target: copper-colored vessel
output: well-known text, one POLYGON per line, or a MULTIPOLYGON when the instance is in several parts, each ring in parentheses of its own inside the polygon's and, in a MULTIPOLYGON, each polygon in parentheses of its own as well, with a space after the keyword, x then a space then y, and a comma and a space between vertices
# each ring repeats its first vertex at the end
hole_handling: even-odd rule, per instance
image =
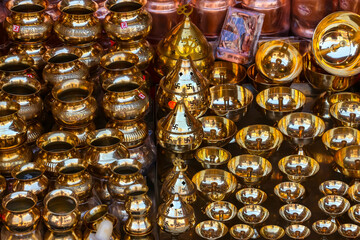
POLYGON ((29 162, 32 160, 32 154, 31 150, 27 144, 24 143, 19 146, 10 148, 0 149, 0 173, 7 177, 10 176, 12 170, 15 166, 29 162))
POLYGON ((48 47, 45 42, 35 42, 31 43, 15 43, 15 45, 10 51, 11 54, 26 54, 30 56, 34 61, 33 65, 32 66, 35 70, 39 71, 40 70, 44 67, 46 63, 43 59, 43 55, 47 50, 48 47))
POLYGON ((97 42, 93 42, 91 43, 87 43, 76 45, 76 48, 79 48, 82 52, 82 54, 79 60, 83 62, 89 69, 90 73, 94 72, 98 69, 101 58, 104 54, 104 50, 102 46, 98 43, 97 42))
POLYGON ((0 57, 0 79, 1 79, 5 77, 10 77, 18 75, 25 75, 32 78, 38 78, 38 77, 34 69, 32 68, 34 64, 34 60, 29 56, 25 54, 19 54, 15 55, 7 55, 0 57))
POLYGON ((87 135, 91 132, 95 131, 96 129, 95 123, 94 122, 90 122, 88 125, 80 126, 67 126, 56 124, 54 129, 56 130, 69 132, 77 136, 77 137, 79 141, 77 147, 79 149, 85 149, 88 147, 87 142, 87 135))

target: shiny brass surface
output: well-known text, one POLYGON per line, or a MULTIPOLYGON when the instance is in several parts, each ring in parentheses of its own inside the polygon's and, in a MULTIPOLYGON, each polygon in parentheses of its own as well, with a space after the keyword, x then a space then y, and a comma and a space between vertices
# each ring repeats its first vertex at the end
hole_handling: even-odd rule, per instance
POLYGON ((109 168, 110 164, 117 160, 129 157, 129 153, 125 146, 122 143, 124 136, 121 132, 115 129, 109 128, 104 128, 89 133, 87 137, 87 143, 90 149, 86 152, 84 160, 87 159, 89 163, 89 172, 94 176, 107 179, 109 176, 109 168))
POLYGON ((122 142, 129 150, 141 146, 145 141, 148 135, 148 128, 147 124, 144 120, 140 119, 132 121, 109 121, 106 126, 109 128, 113 128, 117 129, 123 133, 124 135, 124 139, 122 142))
POLYGON ((58 9, 62 12, 59 18, 54 24, 54 31, 60 40, 61 40, 67 44, 75 45, 85 43, 94 42, 100 38, 102 29, 100 21, 94 16, 94 14, 98 8, 97 3, 91 0, 63 0, 58 3, 58 9))
POLYGON ((279 215, 285 220, 291 223, 292 224, 301 223, 305 222, 310 219, 311 215, 311 211, 305 206, 300 204, 285 204, 287 205, 283 205, 279 210, 279 215))
POLYGON ((225 117, 235 122, 237 122, 245 116, 247 112, 249 106, 253 100, 253 94, 247 89, 243 87, 237 85, 229 84, 219 84, 221 85, 214 86, 210 88, 211 101, 210 108, 216 115, 220 116, 225 117))
POLYGON ((40 201, 43 199, 47 192, 49 184, 48 178, 44 175, 45 167, 37 164, 33 162, 25 163, 24 164, 18 165, 10 172, 15 181, 13 184, 12 189, 14 192, 21 191, 27 191, 32 193, 36 195, 38 200, 40 201))
POLYGON ((241 179, 243 183, 247 186, 259 186, 264 179, 272 172, 272 166, 270 162, 266 159, 256 155, 244 154, 245 155, 240 155, 232 158, 228 163, 228 168, 230 172, 241 179))
POLYGON ((236 216, 237 212, 237 207, 230 202, 222 201, 211 202, 205 209, 205 212, 208 217, 213 220, 218 221, 224 222, 232 219, 236 216))
POLYGON ((124 227, 124 232, 129 235, 136 236, 145 236, 151 233, 153 228, 153 227, 149 218, 147 215, 135 216, 137 215, 131 215, 126 223, 126 224, 124 227))
POLYGON ((356 102, 351 101, 347 102, 339 102, 335 104, 333 104, 330 108, 330 113, 333 120, 337 126, 346 126, 350 127, 359 128, 360 126, 360 102, 356 102))
POLYGON ((359 237, 360 235, 360 228, 359 226, 355 224, 348 223, 346 224, 341 224, 338 228, 338 232, 340 235, 349 239, 355 239, 359 237))
POLYGON ((206 78, 209 75, 214 59, 211 46, 207 41, 205 37, 202 33, 191 21, 189 17, 192 11, 187 4, 178 8, 178 13, 185 15, 184 19, 170 31, 167 33, 166 37, 159 42, 156 49, 157 58, 155 58, 155 70, 159 75, 164 76, 168 74, 174 67, 180 56, 190 56, 198 70, 203 73, 206 78))
POLYGON ((255 79, 251 79, 252 81, 252 83, 255 89, 259 92, 263 91, 269 88, 278 87, 290 87, 293 81, 294 80, 283 81, 285 82, 279 83, 277 82, 275 83, 271 80, 265 77, 261 74, 256 72, 254 77, 253 78, 255 79))
POLYGON ((298 77, 302 70, 302 58, 300 54, 295 47, 288 43, 283 41, 277 40, 269 41, 261 45, 257 51, 255 58, 256 66, 259 72, 269 79, 275 83, 279 83, 284 82, 295 79, 297 77, 298 77))
POLYGON ((112 162, 109 166, 110 174, 108 182, 107 187, 112 199, 119 201, 125 201, 128 197, 126 193, 127 189, 136 184, 146 184, 146 180, 140 173, 141 168, 141 164, 136 160, 127 158, 123 158, 112 162))
POLYGON ((355 146, 351 146, 345 147, 337 151, 334 157, 334 159, 339 168, 340 172, 344 175, 353 178, 360 178, 360 170, 358 166, 359 162, 360 150, 360 145, 353 145, 355 146))
POLYGON ((105 18, 103 26, 108 36, 112 39, 116 41, 125 41, 136 40, 144 38, 148 35, 151 29, 152 18, 149 12, 145 9, 145 5, 140 1, 132 0, 128 1, 122 0, 109 0, 105 2, 105 6, 109 12, 105 18))
POLYGON ((281 201, 288 203, 293 203, 298 201, 303 197, 305 193, 305 189, 301 184, 294 182, 283 182, 275 186, 274 191, 275 195, 280 198, 281 201))
POLYGON ((200 146, 204 136, 204 134, 201 122, 194 117, 188 110, 182 98, 176 105, 174 109, 165 117, 160 119, 157 124, 157 128, 156 132, 157 138, 158 143, 164 148, 170 151, 177 153, 183 153, 191 151, 196 149, 200 146))
POLYGON ((256 101, 258 105, 267 118, 277 123, 281 118, 290 113, 297 111, 301 111, 306 101, 306 97, 301 91, 288 87, 274 87, 261 91, 256 97, 256 101))
POLYGON ((57 164, 62 161, 69 158, 75 158, 79 157, 79 154, 75 148, 78 144, 78 138, 73 134, 69 132, 61 131, 52 131, 54 132, 49 132, 42 135, 36 142, 37 147, 40 149, 35 161, 39 164, 45 166, 46 170, 46 176, 50 178, 56 177, 57 172, 56 169, 57 164))
POLYGON ((237 186, 237 181, 235 177, 230 173, 226 171, 218 169, 206 169, 197 173, 193 176, 192 180, 196 186, 197 189, 202 196, 206 198, 206 200, 213 201, 220 201, 224 200, 232 194, 235 190, 237 186))
POLYGON ((353 221, 358 224, 360 223, 360 205, 358 204, 351 206, 350 209, 348 211, 348 215, 352 221, 353 221))
POLYGON ((96 72, 97 68, 98 69, 101 58, 104 54, 104 50, 102 46, 99 43, 95 42, 90 42, 92 43, 88 43, 80 44, 76 45, 76 48, 78 48, 82 51, 82 55, 79 60, 83 62, 89 69, 90 73, 96 72))
POLYGON ((228 229, 226 225, 220 222, 212 220, 209 220, 201 222, 195 227, 195 231, 197 235, 205 239, 218 239, 226 235, 228 229))
POLYGON ((7 184, 6 180, 1 174, 0 176, 0 197, 4 197, 3 196, 6 190, 7 184))
POLYGON ((96 99, 92 96, 93 88, 93 84, 84 80, 71 79, 73 80, 66 80, 58 83, 53 87, 52 91, 52 95, 54 99, 52 103, 51 108, 52 114, 54 118, 59 124, 67 126, 83 126, 87 125, 93 121, 96 115, 97 108, 97 104, 96 99))
POLYGON ((279 149, 283 141, 283 137, 280 131, 273 127, 266 125, 251 125, 241 129, 236 135, 236 141, 239 146, 244 149, 250 154, 260 156, 265 158, 269 158, 273 153, 279 149))
POLYGON ((331 217, 331 221, 335 222, 336 224, 336 217, 343 215, 343 214, 349 210, 350 206, 350 202, 344 197, 336 195, 327 195, 319 200, 318 203, 319 208, 325 213, 329 215, 331 217))
POLYGON ((254 204, 260 205, 265 202, 267 198, 267 194, 263 191, 257 188, 243 188, 236 193, 236 199, 240 202, 245 205, 254 204))
POLYGON ((43 240, 53 240, 57 239, 66 240, 83 240, 81 232, 77 230, 72 230, 64 232, 57 232, 48 230, 47 232, 46 230, 43 240))
POLYGON ((33 43, 16 43, 15 45, 10 51, 11 54, 26 54, 30 56, 34 61, 33 65, 31 66, 36 70, 42 70, 46 63, 43 58, 43 56, 47 50, 49 48, 48 47, 45 42, 35 42, 33 43))
POLYGON ((312 114, 303 112, 295 112, 287 115, 280 119, 278 123, 278 128, 287 139, 289 141, 294 145, 298 147, 298 154, 304 154, 303 147, 312 143, 315 139, 323 134, 325 130, 325 125, 324 121, 320 118, 312 114))
POLYGON ((325 71, 335 75, 344 77, 353 76, 360 73, 359 54, 359 36, 360 16, 351 12, 341 11, 330 14, 321 20, 314 32, 312 43, 312 51, 317 62, 325 71))
POLYGON ((320 170, 320 166, 318 162, 314 159, 310 157, 302 155, 290 155, 288 156, 283 158, 278 162, 278 166, 281 172, 287 175, 287 176, 290 181, 297 182, 301 182, 306 180, 306 178, 313 176, 320 170))
POLYGON ((287 227, 286 226, 285 232, 287 236, 293 239, 303 239, 307 238, 310 234, 311 232, 309 228, 303 225, 298 224, 294 224, 287 227))
POLYGON ((91 175, 87 171, 87 162, 81 159, 77 158, 73 158, 71 159, 67 159, 62 161, 58 163, 56 167, 56 172, 59 174, 55 183, 55 189, 69 189, 73 191, 77 195, 80 204, 86 202, 90 196, 92 192, 93 185, 93 181, 91 175))
POLYGON ((318 220, 312 224, 312 228, 314 232, 315 232, 319 235, 325 236, 334 234, 337 230, 337 227, 335 223, 329 220, 318 220))
POLYGON ((72 190, 68 189, 57 189, 48 193, 44 199, 44 208, 42 213, 42 217, 45 225, 50 230, 58 232, 65 232, 71 230, 76 226, 79 221, 80 217, 80 213, 78 209, 78 205, 79 201, 76 194, 72 190))
POLYGON ((69 126, 65 126, 57 124, 55 124, 55 128, 54 129, 56 130, 69 132, 75 135, 76 135, 79 140, 77 147, 79 149, 84 149, 88 147, 87 142, 87 135, 91 132, 95 131, 96 129, 95 123, 94 122, 90 122, 88 125, 82 126, 73 126, 75 127, 69 126))
POLYGON ((205 147, 203 147, 196 150, 195 155, 195 159, 199 162, 200 162, 203 168, 220 168, 226 164, 232 157, 232 156, 229 151, 219 147, 209 146, 205 147))
POLYGON ((176 194, 171 197, 168 202, 161 204, 158 209, 157 219, 157 223, 161 230, 176 236, 185 232, 188 231, 195 226, 195 217, 194 210, 192 206, 182 201, 180 195, 176 194))
POLYGON ((360 183, 356 183, 352 185, 348 190, 348 194, 351 200, 357 203, 360 203, 360 183))
POLYGON ((216 61, 214 64, 213 69, 209 77, 209 82, 211 85, 226 84, 241 84, 244 80, 246 76, 246 68, 243 66, 239 64, 234 63, 225 61, 216 61))
POLYGON ((251 238, 254 234, 254 230, 249 225, 243 224, 235 224, 237 225, 233 225, 230 229, 229 232, 232 237, 237 240, 247 240, 251 238))
POLYGON ((1 174, 7 177, 9 177, 11 174, 12 169, 16 166, 20 164, 23 164, 31 161, 33 156, 32 152, 30 148, 27 144, 26 144, 19 145, 21 146, 6 149, 0 150, 0 170, 1 174))
POLYGON ((213 146, 222 147, 229 143, 234 137, 237 131, 237 127, 234 122, 224 117, 214 116, 207 116, 199 118, 199 120, 202 124, 203 132, 204 132, 203 143, 204 145, 208 145, 213 146))
POLYGON ((265 208, 259 205, 245 205, 245 206, 241 208, 238 212, 238 218, 245 223, 250 225, 253 226, 254 232, 254 234, 252 238, 259 238, 259 234, 257 230, 256 231, 255 226, 262 223, 268 219, 269 215, 269 211, 265 208))
POLYGON ((11 0, 6 3, 7 9, 11 12, 9 16, 5 19, 4 26, 6 31, 10 39, 14 41, 27 42, 36 42, 43 41, 50 37, 51 34, 53 21, 49 15, 44 12, 48 6, 48 2, 40 0, 32 0, 28 1, 22 0, 11 0))
POLYGON ((285 232, 283 228, 279 226, 275 225, 266 225, 260 229, 260 235, 266 239, 270 240, 274 240, 281 239, 285 234, 285 232))
POLYGON ((46 65, 43 70, 42 75, 44 81, 52 87, 57 83, 61 82, 65 80, 73 79, 88 80, 89 74, 89 70, 87 67, 80 59, 83 53, 80 49, 73 47, 64 46, 50 49, 43 56, 44 60, 46 61, 46 65))
POLYGON ((252 64, 247 68, 246 73, 248 78, 253 82, 255 80, 255 76, 259 73, 258 72, 256 68, 256 64, 252 64))
POLYGON ((349 187, 347 184, 341 181, 335 180, 326 180, 328 181, 324 181, 319 187, 319 190, 325 195, 338 195, 343 196, 347 194, 349 187))
POLYGON ((142 71, 147 69, 154 58, 155 52, 153 48, 150 44, 146 39, 139 39, 141 40, 125 41, 120 41, 116 42, 114 46, 113 45, 110 51, 118 51, 129 52, 134 54, 138 56, 139 60, 138 64, 137 62, 137 67, 142 71))
POLYGON ((342 148, 347 146, 358 145, 360 144, 360 131, 356 129, 349 127, 337 127, 331 129, 324 133, 322 137, 322 141, 326 149, 333 155, 339 150, 342 148))
POLYGON ((355 93, 351 92, 338 92, 340 93, 335 93, 329 96, 328 100, 330 105, 331 106, 339 102, 345 102, 349 101, 360 102, 360 94, 355 93))
POLYGON ((36 73, 32 68, 34 64, 34 60, 29 56, 25 54, 18 54, 14 55, 7 55, 0 57, 0 79, 1 79, 5 77, 11 77, 19 75, 25 76, 24 75, 34 78, 38 78, 38 77, 36 73))

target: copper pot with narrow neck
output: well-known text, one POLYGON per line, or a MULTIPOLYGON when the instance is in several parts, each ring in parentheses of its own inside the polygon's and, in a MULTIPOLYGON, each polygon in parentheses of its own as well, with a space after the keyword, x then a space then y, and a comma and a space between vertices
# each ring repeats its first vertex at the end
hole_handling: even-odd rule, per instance
POLYGON ((33 162, 29 162, 24 164, 18 165, 12 170, 11 174, 15 181, 12 186, 12 190, 16 192, 19 191, 27 191, 32 193, 36 195, 39 201, 42 201, 47 192, 49 184, 48 178, 44 175, 45 167, 37 164, 33 162))
POLYGON ((50 37, 52 29, 53 22, 50 16, 45 13, 45 11, 48 5, 48 2, 43 0, 11 0, 6 3, 6 6, 10 12, 9 16, 4 23, 4 25, 10 39, 14 41, 27 42, 38 42, 43 41, 50 37))
POLYGON ((149 33, 151 29, 152 19, 151 15, 145 8, 142 1, 132 0, 107 0, 105 4, 106 8, 111 12, 107 15, 104 20, 104 29, 109 37, 116 41, 127 41, 141 39, 146 37, 149 33))
POLYGON ((45 82, 51 86, 53 86, 57 83, 61 82, 65 80, 74 79, 87 80, 89 76, 89 70, 85 64, 80 61, 82 54, 81 50, 73 47, 69 47, 65 46, 51 49, 47 51, 44 55, 44 59, 47 63, 43 70, 42 75, 45 82))
POLYGON ((25 54, 17 54, 15 55, 7 55, 0 57, 0 79, 1 79, 5 77, 10 77, 18 75, 25 75, 31 78, 35 78, 38 79, 38 77, 34 69, 32 68, 34 64, 34 60, 29 56, 25 54))
POLYGON ((100 22, 94 15, 98 7, 97 3, 91 0, 62 0, 58 5, 58 7, 61 12, 60 18, 55 22, 54 27, 54 31, 60 39, 67 44, 75 45, 85 43, 94 42, 100 38, 102 29, 100 22))
POLYGON ((52 131, 54 132, 49 132, 42 135, 36 142, 37 146, 40 150, 36 158, 36 162, 41 165, 44 165, 46 169, 46 173, 47 177, 51 178, 55 178, 57 175, 56 167, 58 163, 66 159, 73 158, 78 158, 80 154, 76 149, 76 147, 78 144, 78 138, 73 134, 69 132, 61 131, 52 131))
POLYGON ((58 83, 53 87, 52 91, 52 95, 54 99, 51 107, 52 113, 54 118, 59 124, 67 126, 84 126, 88 124, 94 120, 96 114, 97 108, 97 104, 96 99, 92 96, 93 88, 93 83, 83 80, 71 79, 73 80, 68 80, 58 83))
POLYGON ((24 43, 16 42, 18 43, 15 43, 13 48, 10 51, 11 54, 26 54, 30 56, 34 61, 33 65, 32 66, 36 71, 40 71, 45 65, 46 64, 44 60, 43 61, 43 56, 47 50, 47 46, 45 42, 24 43))

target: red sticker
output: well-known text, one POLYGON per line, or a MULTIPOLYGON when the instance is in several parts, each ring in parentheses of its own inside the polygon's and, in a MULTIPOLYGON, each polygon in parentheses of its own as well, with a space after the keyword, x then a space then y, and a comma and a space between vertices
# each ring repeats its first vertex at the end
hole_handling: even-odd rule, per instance
POLYGON ((111 47, 112 46, 116 43, 112 40, 110 40, 111 47))
POLYGON ((174 109, 175 105, 176 107, 176 102, 172 101, 169 101, 168 104, 170 108, 170 109, 174 109))
POLYGON ((121 22, 120 26, 121 26, 122 29, 124 29, 128 27, 128 26, 127 22, 121 22))
POLYGON ((142 93, 139 93, 138 95, 141 99, 145 99, 146 96, 142 93))
POLYGON ((144 75, 142 76, 143 80, 146 80, 146 76, 144 75))
POLYGON ((31 78, 34 78, 33 74, 28 73, 27 76, 31 78))
POLYGON ((13 25, 13 32, 19 32, 20 28, 21 27, 17 25, 13 25))

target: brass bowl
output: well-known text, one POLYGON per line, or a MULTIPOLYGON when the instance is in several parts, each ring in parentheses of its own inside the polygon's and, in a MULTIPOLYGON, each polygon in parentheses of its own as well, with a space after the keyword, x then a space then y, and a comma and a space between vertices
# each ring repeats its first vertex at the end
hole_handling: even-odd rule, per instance
POLYGON ((358 224, 360 224, 360 204, 355 204, 357 205, 353 205, 348 211, 348 215, 352 221, 353 221, 358 224))
POLYGON ((338 103, 339 102, 345 102, 349 101, 360 102, 360 94, 355 93, 351 92, 338 92, 340 93, 335 93, 329 96, 328 101, 329 101, 330 107, 334 104, 338 103))
POLYGON ((252 81, 254 81, 255 77, 258 73, 257 69, 256 68, 256 64, 253 64, 249 66, 246 71, 247 75, 248 78, 252 81))
POLYGON ((233 226, 232 226, 229 231, 231 236, 235 239, 238 240, 247 240, 251 238, 254 234, 254 230, 249 225, 243 224, 237 224, 233 226))
POLYGON ((287 175, 287 176, 290 181, 299 182, 303 181, 307 178, 313 176, 319 171, 320 167, 320 166, 316 160, 310 157, 302 155, 291 155, 281 159, 278 163, 278 166, 281 172, 287 175))
POLYGON ((201 222, 195 227, 195 231, 197 235, 203 238, 208 239, 218 239, 224 236, 225 236, 228 231, 228 229, 226 225, 220 222, 212 220, 208 220, 206 221, 201 222))
POLYGON ((360 183, 356 183, 354 184, 349 188, 348 193, 348 194, 352 201, 359 203, 360 203, 360 183))
POLYGON ((327 195, 319 200, 318 203, 319 208, 325 213, 329 215, 332 219, 343 214, 350 209, 350 202, 345 198, 341 196, 335 195, 327 195))
POLYGON ((206 169, 197 173, 193 176, 192 180, 196 186, 198 191, 204 196, 211 201, 221 201, 225 199, 234 192, 237 186, 237 181, 235 177, 230 173, 226 171, 218 169, 206 169))
POLYGON ((270 240, 274 240, 281 239, 285 234, 285 232, 283 228, 279 226, 275 225, 266 225, 260 229, 260 235, 266 239, 270 240))
POLYGON ((227 163, 232 157, 231 153, 223 148, 211 146, 206 146, 208 147, 199 148, 195 153, 195 159, 199 162, 200 162, 203 168, 219 168, 227 163))
POLYGON ((298 201, 303 197, 305 193, 305 189, 301 184, 294 182, 283 182, 275 186, 274 191, 275 195, 279 197, 281 201, 288 203, 293 203, 298 201))
POLYGON ((250 154, 260 156, 265 158, 269 158, 273 153, 279 149, 283 141, 283 137, 280 131, 273 127, 267 125, 263 125, 257 124, 259 125, 253 125, 242 128, 236 135, 236 141, 240 147, 244 149, 250 154))
POLYGON ((297 224, 293 224, 295 225, 291 225, 287 227, 286 226, 285 232, 287 236, 293 239, 303 239, 307 238, 310 234, 311 232, 309 228, 303 225, 297 224))
POLYGON ((360 131, 356 129, 349 127, 337 127, 329 130, 324 133, 322 137, 322 141, 326 149, 333 155, 339 150, 344 147, 349 146, 356 145, 360 145, 360 131))
POLYGON ((338 233, 342 236, 349 239, 355 239, 359 237, 360 235, 360 227, 358 225, 349 223, 347 224, 343 224, 338 227, 338 233))
POLYGON ((360 147, 359 145, 355 145, 353 146, 349 146, 341 149, 337 151, 334 157, 334 159, 338 167, 342 174, 349 177, 354 178, 360 178, 360 147))
POLYGON ((252 83, 255 89, 259 92, 263 91, 270 88, 277 87, 290 87, 293 81, 293 80, 286 81, 282 83, 275 83, 269 79, 268 79, 261 74, 260 73, 256 73, 254 76, 254 79, 252 79, 252 83))
POLYGON ((325 195, 338 195, 343 196, 347 194, 349 187, 347 184, 341 181, 335 180, 327 180, 329 181, 322 182, 319 187, 319 190, 325 195))
POLYGON ((243 207, 238 211, 238 218, 243 222, 247 224, 252 225, 254 230, 254 234, 252 238, 258 238, 259 234, 255 228, 255 226, 262 223, 266 221, 269 216, 269 211, 265 208, 259 205, 247 205, 243 207))
POLYGON ((223 201, 217 201, 211 203, 206 207, 205 212, 207 216, 213 220, 222 222, 224 221, 228 221, 232 219, 236 216, 237 212, 237 209, 235 205, 229 202, 223 201))
POLYGON ((199 120, 202 124, 202 126, 204 134, 203 140, 202 142, 207 145, 220 147, 224 146, 230 142, 233 138, 235 135, 237 131, 237 127, 234 122, 224 117, 214 116, 207 116, 199 118, 199 120))
POLYGON ((359 128, 360 126, 360 102, 350 101, 346 102, 339 102, 335 104, 330 107, 330 113, 332 118, 337 126, 346 126, 355 128, 359 128))
POLYGON ((265 202, 267 198, 267 194, 263 191, 257 188, 243 188, 236 193, 236 199, 240 202, 245 205, 254 204, 256 204, 260 205, 265 202))
POLYGON ((232 62, 224 61, 216 61, 213 66, 213 69, 208 79, 210 84, 212 85, 225 84, 239 84, 244 81, 244 80, 246 76, 246 70, 244 66, 232 62))
POLYGON ((272 166, 270 162, 264 158, 255 155, 251 155, 247 154, 248 155, 242 155, 234 157, 228 162, 228 168, 230 172, 242 179, 245 184, 250 186, 253 185, 257 185, 261 183, 272 171, 272 166))
POLYGON ((300 204, 286 204, 279 209, 279 215, 285 220, 291 223, 291 224, 298 223, 302 223, 310 219, 311 215, 311 211, 306 207, 300 204))
POLYGON ((32 68, 34 64, 34 60, 29 56, 26 54, 17 54, 15 55, 7 55, 0 57, 0 79, 7 77, 11 78, 11 77, 19 75, 31 77, 38 79, 38 77, 36 73, 32 68))
POLYGON ((327 236, 327 235, 331 235, 337 231, 337 225, 333 222, 329 220, 318 220, 312 224, 312 227, 313 231, 320 235, 327 236))
POLYGON ((250 90, 240 86, 231 84, 219 84, 221 85, 214 86, 210 88, 211 101, 210 108, 216 115, 220 116, 225 117, 235 122, 237 122, 245 116, 249 107, 253 100, 253 95, 250 90))
POLYGON ((256 97, 256 101, 258 105, 267 118, 277 123, 281 118, 290 113, 297 111, 301 111, 306 101, 306 97, 301 91, 288 87, 274 87, 261 91, 256 97))

